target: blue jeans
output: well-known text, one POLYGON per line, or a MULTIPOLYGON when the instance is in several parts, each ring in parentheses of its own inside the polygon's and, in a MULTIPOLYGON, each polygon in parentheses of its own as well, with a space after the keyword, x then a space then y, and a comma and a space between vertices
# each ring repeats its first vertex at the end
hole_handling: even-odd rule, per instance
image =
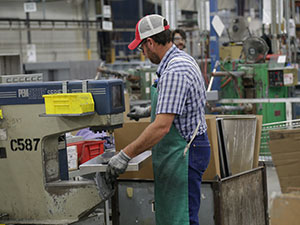
POLYGON ((210 157, 210 145, 206 131, 205 133, 196 137, 192 143, 189 150, 189 162, 188 177, 189 211, 190 225, 199 225, 199 220, 198 215, 200 207, 201 197, 201 188, 202 176, 206 169, 209 163, 210 157))

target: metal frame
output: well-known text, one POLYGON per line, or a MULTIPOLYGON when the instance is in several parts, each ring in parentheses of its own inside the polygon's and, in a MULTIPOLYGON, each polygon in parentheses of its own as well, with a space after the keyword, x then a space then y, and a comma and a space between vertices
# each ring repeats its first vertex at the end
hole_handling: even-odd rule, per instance
POLYGON ((286 109, 286 120, 292 120, 292 103, 298 103, 300 102, 300 98, 258 98, 254 99, 250 98, 243 98, 239 99, 223 99, 219 101, 219 103, 224 104, 232 104, 255 103, 285 103, 286 109))
MULTIPOLYGON (((47 19, 29 19, 9 18, 0 18, 0 24, 1 22, 0 30, 56 30, 77 30, 79 29, 92 31, 91 30, 103 31, 101 21, 95 20, 69 20, 51 19, 53 20, 47 19), (3 22, 7 22, 7 25, 3 24, 3 22)), ((129 31, 134 32, 136 28, 114 28, 113 32, 129 31)))
POLYGON ((218 139, 219 149, 220 163, 221 177, 223 178, 227 177, 231 175, 231 172, 228 157, 228 152, 227 150, 225 137, 224 133, 224 129, 223 118, 216 118, 217 125, 217 129, 218 139))

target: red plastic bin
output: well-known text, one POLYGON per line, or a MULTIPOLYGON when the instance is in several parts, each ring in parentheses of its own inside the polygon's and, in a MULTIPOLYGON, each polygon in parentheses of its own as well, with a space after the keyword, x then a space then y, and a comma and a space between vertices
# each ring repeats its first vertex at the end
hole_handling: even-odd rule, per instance
POLYGON ((104 143, 107 142, 102 140, 98 140, 96 141, 81 141, 68 144, 68 146, 72 146, 76 145, 77 146, 77 150, 78 160, 79 165, 103 153, 104 153, 104 143))

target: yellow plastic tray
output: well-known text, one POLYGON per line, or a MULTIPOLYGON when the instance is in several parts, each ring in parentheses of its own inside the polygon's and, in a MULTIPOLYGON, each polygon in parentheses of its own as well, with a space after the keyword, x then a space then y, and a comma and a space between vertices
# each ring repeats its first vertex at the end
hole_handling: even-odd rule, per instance
POLYGON ((44 95, 43 96, 45 100, 45 106, 46 114, 80 114, 90 112, 94 112, 94 101, 91 93, 64 93, 60 94, 56 94, 44 95))

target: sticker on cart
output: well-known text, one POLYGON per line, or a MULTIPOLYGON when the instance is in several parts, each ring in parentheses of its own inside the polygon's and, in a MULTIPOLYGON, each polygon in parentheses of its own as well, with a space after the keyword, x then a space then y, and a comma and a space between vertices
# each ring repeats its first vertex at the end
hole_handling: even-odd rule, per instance
POLYGON ((69 171, 78 169, 78 159, 77 146, 68 146, 67 149, 67 155, 68 165, 68 169, 69 171))
POLYGON ((148 95, 150 93, 150 89, 151 88, 147 87, 146 86, 145 91, 148 95))
POLYGON ((146 82, 150 81, 150 73, 148 72, 145 73, 145 78, 146 82))
POLYGON ((293 73, 288 73, 284 74, 284 85, 292 85, 293 83, 293 73))
POLYGON ((286 56, 284 55, 280 55, 277 60, 277 63, 285 63, 286 61, 286 56))
POLYGON ((156 79, 157 79, 157 77, 156 73, 151 73, 151 85, 153 85, 154 84, 156 79))
POLYGON ((0 141, 6 141, 7 139, 7 133, 6 129, 0 129, 0 141))

